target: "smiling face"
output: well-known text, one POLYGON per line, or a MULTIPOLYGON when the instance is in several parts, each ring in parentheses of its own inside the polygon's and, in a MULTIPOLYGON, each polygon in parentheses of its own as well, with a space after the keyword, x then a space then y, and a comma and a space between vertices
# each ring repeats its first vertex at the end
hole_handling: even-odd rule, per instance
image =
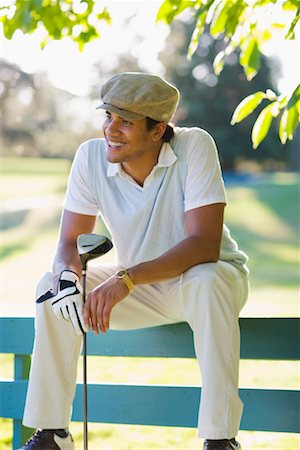
POLYGON ((161 140, 161 132, 165 124, 158 124, 162 126, 149 130, 147 127, 147 120, 145 119, 134 121, 130 121, 114 113, 106 111, 106 118, 103 124, 102 128, 107 145, 107 160, 113 163, 122 163, 122 165, 137 163, 146 164, 157 160, 158 154, 163 142, 161 140))

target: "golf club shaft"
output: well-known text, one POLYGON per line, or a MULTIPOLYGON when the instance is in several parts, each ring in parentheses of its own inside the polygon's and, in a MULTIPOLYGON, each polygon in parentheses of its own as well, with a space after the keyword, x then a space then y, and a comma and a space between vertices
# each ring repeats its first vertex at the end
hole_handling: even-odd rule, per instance
MULTIPOLYGON (((83 304, 86 300, 86 284, 87 262, 92 259, 99 257, 108 252, 113 246, 112 242, 104 236, 91 233, 89 234, 80 234, 77 238, 77 248, 80 258, 82 266, 82 276, 83 298, 83 304)), ((84 450, 88 450, 88 410, 87 387, 87 337, 85 332, 83 335, 83 401, 84 439, 84 450)))
MULTIPOLYGON (((83 412, 84 418, 83 416, 84 422, 84 450, 88 450, 88 416, 87 393, 87 336, 85 332, 83 335, 83 412)), ((82 277, 83 297, 83 301, 85 304, 86 296, 86 268, 82 268, 82 277)))

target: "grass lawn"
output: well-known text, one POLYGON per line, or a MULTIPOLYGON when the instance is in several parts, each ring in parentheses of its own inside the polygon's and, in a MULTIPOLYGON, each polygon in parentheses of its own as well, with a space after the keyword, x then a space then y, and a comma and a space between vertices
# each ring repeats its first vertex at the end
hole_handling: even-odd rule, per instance
MULTIPOLYGON (((250 256, 251 283, 252 287, 248 303, 242 312, 242 316, 298 316, 299 309, 299 180, 295 174, 277 173, 278 174, 259 175, 243 184, 228 183, 227 189, 229 204, 226 210, 226 222, 240 246, 250 256)), ((1 296, 0 315, 34 316, 34 286, 39 276, 50 267, 56 243, 61 208, 70 162, 62 160, 4 158, 1 164, 2 197, 1 202, 4 213, 1 222, 2 233, 1 246, 1 296)), ((128 361, 122 358, 97 358, 89 357, 89 381, 110 381, 182 384, 198 385, 201 381, 195 361, 147 359, 138 358, 128 361)), ((195 437, 195 430, 136 426, 90 424, 90 449, 134 450, 151 449, 201 449, 201 443, 195 437)), ((241 361, 241 387, 248 386, 272 387, 298 389, 299 385, 299 367, 296 362, 252 361, 241 361)), ((251 432, 242 431, 239 435, 244 449, 273 449, 290 450, 299 449, 299 440, 295 434, 251 432)), ((0 448, 4 450, 11 449, 12 421, 1 419, 0 424, 0 448)), ((12 356, 1 355, 0 377, 12 377, 12 356)), ((76 449, 82 449, 82 424, 71 423, 71 428, 76 440, 76 449)), ((112 252, 105 256, 105 261, 112 261, 112 252)), ((99 222, 97 232, 104 232, 103 225, 99 222)), ((81 379, 81 360, 79 366, 78 379, 81 379)))

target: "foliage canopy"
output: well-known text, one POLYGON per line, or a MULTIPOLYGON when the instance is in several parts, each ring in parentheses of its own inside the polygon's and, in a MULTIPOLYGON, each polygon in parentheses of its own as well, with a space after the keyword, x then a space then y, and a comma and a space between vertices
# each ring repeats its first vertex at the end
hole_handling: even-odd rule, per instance
MULTIPOLYGON (((252 116, 246 117, 237 127, 232 127, 230 123, 232 112, 241 99, 247 97, 254 91, 265 92, 268 88, 275 90, 275 85, 272 73, 275 69, 273 63, 263 58, 261 68, 257 76, 249 84, 247 81, 236 54, 232 55, 228 60, 222 72, 222 76, 216 77, 212 62, 215 54, 220 50, 220 42, 215 41, 206 31, 200 41, 197 50, 191 59, 186 58, 187 51, 193 29, 193 23, 181 20, 172 22, 169 33, 166 39, 166 47, 169 51, 162 51, 158 56, 165 69, 165 77, 178 88, 183 94, 175 116, 175 123, 179 126, 200 126, 213 135, 218 145, 218 150, 223 170, 242 170, 261 166, 265 169, 277 169, 285 167, 291 167, 295 163, 293 154, 294 146, 289 140, 284 148, 278 139, 276 127, 272 126, 268 134, 260 146, 261 151, 257 152, 251 151, 251 130, 253 123, 252 116)), ((257 107, 262 110, 263 105, 257 107)))
POLYGON ((74 42, 76 42, 81 51, 88 42, 100 37, 100 21, 111 22, 111 17, 106 7, 100 11, 94 0, 25 0, 4 0, 0 9, 1 16, 0 19, 3 24, 4 33, 7 39, 11 39, 16 30, 20 30, 25 33, 32 33, 39 27, 43 27, 46 32, 46 36, 41 42, 42 48, 53 39, 61 39, 65 37, 71 37, 74 42))
MULTIPOLYGON (((169 24, 187 12, 195 19, 194 29, 189 46, 188 57, 192 57, 205 30, 214 38, 223 42, 223 49, 219 51, 214 59, 214 69, 217 76, 221 73, 228 57, 234 52, 239 52, 239 60, 249 81, 253 79, 260 70, 262 54, 266 54, 268 45, 277 41, 295 39, 295 33, 300 17, 300 0, 163 0, 157 15, 157 21, 163 21, 169 24)), ((107 9, 99 9, 100 2, 93 0, 25 0, 4 0, 0 9, 0 20, 3 24, 4 35, 10 40, 17 29, 29 34, 42 26, 46 32, 45 37, 40 44, 44 46, 51 40, 70 36, 78 45, 81 51, 88 42, 100 37, 101 20, 110 24, 111 18, 107 9)), ((292 93, 277 94, 268 88, 265 92, 254 92, 239 104, 232 115, 231 124, 236 124, 255 111, 262 101, 268 102, 255 121, 252 131, 252 145, 256 149, 268 133, 273 119, 279 118, 279 137, 283 144, 292 139, 300 119, 300 85, 294 87, 292 93)))
MULTIPOLYGON (((188 11, 194 16, 195 24, 188 51, 188 58, 192 57, 196 50, 202 35, 206 29, 215 40, 223 40, 223 49, 217 53, 213 63, 215 72, 218 76, 223 69, 226 58, 234 52, 239 51, 239 61, 249 81, 253 79, 260 70, 262 56, 268 52, 268 45, 283 40, 295 39, 295 32, 300 16, 300 0, 164 0, 157 14, 157 20, 162 20, 169 24, 183 13, 188 11)), ((264 99, 270 102, 260 113, 254 124, 252 131, 252 145, 256 149, 268 133, 273 119, 281 115, 279 126, 279 137, 283 144, 292 139, 300 118, 300 85, 294 87, 293 91, 290 95, 284 94, 276 95, 270 88, 264 92, 256 92, 248 96, 238 105, 233 114, 231 121, 232 125, 236 124, 252 113, 264 99)))

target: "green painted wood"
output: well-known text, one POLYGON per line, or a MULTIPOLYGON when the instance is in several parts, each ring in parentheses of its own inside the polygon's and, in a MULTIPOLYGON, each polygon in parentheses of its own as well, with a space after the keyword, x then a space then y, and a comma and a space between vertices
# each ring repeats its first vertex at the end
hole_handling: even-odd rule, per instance
MULTIPOLYGON (((89 398, 91 421, 97 422, 137 424, 149 425, 183 427, 196 427, 199 403, 201 395, 201 388, 189 386, 164 386, 150 385, 146 386, 134 385, 93 385, 92 391, 88 391, 89 398)), ((247 430, 275 431, 290 432, 299 432, 299 412, 300 392, 291 390, 253 389, 240 389, 240 395, 245 404, 245 412, 240 429, 247 430)), ((79 385, 76 392, 75 403, 79 402, 78 408, 74 409, 74 420, 82 420, 82 385, 79 385)))
POLYGON ((21 446, 23 442, 22 424, 22 421, 19 419, 15 419, 13 422, 13 437, 12 439, 13 449, 19 449, 21 446))
POLYGON ((90 355, 115 356, 155 357, 195 358, 192 331, 187 323, 179 323, 177 324, 167 325, 142 329, 121 331, 111 330, 104 335, 96 336, 91 333, 88 336, 88 351, 90 355))
MULTIPOLYGON (((120 331, 110 331, 105 335, 94 336, 92 332, 88 334, 88 355, 117 356, 141 356, 190 358, 194 356, 192 332, 187 323, 174 324, 138 330, 120 331)), ((299 343, 300 329, 300 319, 296 318, 241 318, 240 322, 241 328, 241 357, 245 359, 257 359, 296 360, 300 359, 300 347, 299 343)), ((0 353, 31 354, 33 342, 33 318, 0 318, 0 353)))
POLYGON ((22 417, 25 403, 25 399, 28 382, 27 380, 4 381, 0 380, 0 417, 9 418, 21 419, 22 417))
POLYGON ((34 319, 31 317, 0 317, 0 353, 9 353, 23 355, 28 355, 32 353, 33 342, 34 334, 34 319))
POLYGON ((20 355, 16 354, 14 360, 14 375, 15 379, 27 379, 29 378, 29 374, 31 361, 31 357, 28 355, 20 355))
POLYGON ((241 398, 244 403, 244 412, 241 425, 241 429, 250 430, 257 430, 275 432, 280 431, 300 433, 300 392, 295 390, 265 389, 240 389, 240 394, 241 398))
POLYGON ((12 442, 13 446, 13 449, 18 449, 32 436, 35 431, 34 429, 28 428, 23 426, 22 423, 22 419, 17 419, 13 420, 13 438, 12 442))
MULTIPOLYGON (((101 385, 93 385, 92 389, 88 388, 89 410, 89 420, 93 422, 135 424, 161 426, 188 427, 196 427, 201 388, 186 386, 175 386, 115 384, 103 384, 101 385)), ((73 405, 75 406, 72 416, 72 420, 78 421, 82 421, 82 385, 78 385, 73 405)))
MULTIPOLYGON (((131 385, 107 384, 91 384, 88 389, 89 407, 89 422, 116 423, 167 426, 196 427, 199 401, 201 393, 201 389, 197 387, 185 386, 131 385)), ((241 425, 241 430, 251 430, 293 432, 299 432, 300 392, 291 390, 255 389, 241 389, 240 394, 244 404, 244 413, 241 425)), ((0 383, 0 387, 2 394, 2 401, 0 405, 0 416, 20 419, 22 416, 27 384, 26 381, 0 383)), ((82 421, 82 385, 78 384, 73 405, 72 421, 82 421)))
MULTIPOLYGON (((29 378, 29 374, 31 361, 31 355, 15 355, 14 360, 14 378, 17 380, 26 380, 29 378)), ((27 428, 22 425, 22 420, 17 419, 13 421, 13 448, 20 448, 22 444, 26 442, 31 435, 33 434, 34 430, 27 428)))
POLYGON ((241 358, 248 359, 293 360, 300 360, 300 318, 240 318, 241 336, 241 358))

